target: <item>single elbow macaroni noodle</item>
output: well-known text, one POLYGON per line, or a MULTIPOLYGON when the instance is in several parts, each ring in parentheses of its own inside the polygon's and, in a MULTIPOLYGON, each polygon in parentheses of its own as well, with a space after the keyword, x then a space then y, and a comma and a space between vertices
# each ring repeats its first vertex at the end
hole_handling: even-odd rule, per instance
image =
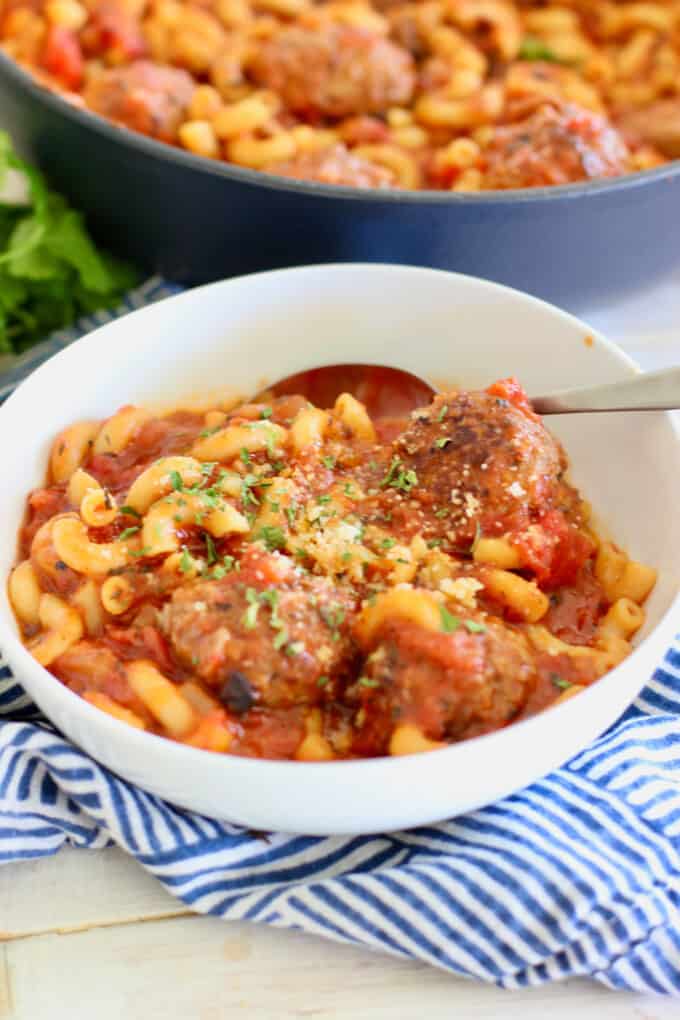
POLYGON ((288 432, 282 427, 270 422, 254 422, 249 425, 230 425, 207 437, 201 438, 195 443, 192 452, 194 457, 201 461, 209 461, 230 462, 239 456, 243 449, 249 454, 263 451, 272 452, 286 443, 288 432))
POLYGON ((365 406, 349 393, 344 393, 337 397, 334 407, 334 411, 341 421, 353 435, 360 439, 370 442, 376 442, 376 434, 374 426, 366 410, 365 406))
POLYGON ((78 423, 67 428, 58 436, 53 445, 50 461, 50 471, 53 482, 67 482, 93 449, 100 427, 98 422, 87 421, 78 423))
POLYGON ((121 541, 106 543, 97 543, 89 540, 87 528, 83 522, 74 517, 65 516, 55 522, 52 531, 52 539, 57 556, 68 566, 79 573, 91 576, 101 575, 124 566, 132 559, 131 551, 139 544, 132 539, 127 542, 121 541))
POLYGON ((104 527, 112 523, 118 515, 118 510, 116 502, 112 495, 107 490, 100 488, 87 490, 80 503, 80 517, 87 526, 94 527, 104 527))
POLYGON ((152 417, 151 413, 139 407, 128 406, 122 408, 102 425, 96 437, 93 450, 94 454, 118 454, 126 447, 133 437, 152 417))
POLYGON ((127 506, 141 514, 145 513, 151 505, 177 487, 190 487, 199 483, 203 477, 201 463, 193 457, 177 456, 167 456, 156 461, 136 478, 129 490, 125 501, 127 506))
POLYGON ((485 589, 499 601, 523 620, 534 624, 543 617, 549 608, 549 599, 539 588, 535 582, 526 580, 520 576, 504 569, 491 569, 483 577, 485 589))
POLYGON ((362 647, 367 648, 372 644, 385 623, 395 619, 402 619, 416 624, 424 629, 439 632, 441 628, 441 605, 431 592, 421 589, 396 587, 377 595, 373 604, 365 606, 358 619, 356 629, 357 638, 362 647))
POLYGON ((40 622, 39 611, 41 596, 41 589, 33 567, 30 560, 25 560, 14 568, 10 576, 8 593, 13 608, 18 618, 24 623, 34 626, 40 622))
POLYGON ((127 664, 126 671, 128 681, 132 690, 151 713, 171 735, 177 738, 185 737, 196 725, 198 720, 191 706, 172 683, 157 668, 152 662, 144 660, 135 660, 127 664))
POLYGON ((153 504, 144 517, 142 528, 142 547, 146 555, 153 556, 163 553, 170 553, 179 549, 182 543, 177 534, 183 524, 198 524, 213 537, 220 538, 229 534, 246 534, 250 529, 247 519, 229 503, 221 502, 214 506, 204 500, 200 494, 176 493, 153 504))
POLYGON ((42 594, 39 607, 39 619, 44 631, 28 646, 35 659, 43 666, 48 666, 81 638, 84 630, 82 619, 78 611, 56 596, 49 594, 42 594))

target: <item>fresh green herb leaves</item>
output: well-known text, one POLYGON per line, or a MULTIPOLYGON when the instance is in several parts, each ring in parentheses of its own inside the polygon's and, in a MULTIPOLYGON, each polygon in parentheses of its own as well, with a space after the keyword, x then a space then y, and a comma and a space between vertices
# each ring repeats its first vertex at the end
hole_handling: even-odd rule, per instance
POLYGON ((286 544, 286 538, 282 529, 276 526, 263 526, 258 534, 258 538, 263 540, 268 550, 271 552, 285 548, 286 544))
POLYGON ((380 488, 391 487, 409 493, 418 483, 417 473, 412 469, 406 469, 398 456, 394 456, 386 474, 380 483, 380 488))
POLYGON ((140 519, 142 515, 135 509, 133 507, 126 505, 119 508, 119 513, 125 515, 131 516, 140 519))
POLYGON ((383 539, 380 544, 383 549, 390 549, 396 545, 396 539, 390 537, 386 537, 388 538, 383 539))
POLYGON ((530 35, 526 35, 522 40, 518 54, 519 59, 530 61, 560 62, 559 58, 555 54, 543 41, 530 35))
POLYGON ((259 500, 252 490, 255 485, 259 484, 260 480, 255 474, 247 474, 243 479, 241 485, 241 498, 244 508, 259 505, 259 500))
POLYGON ((329 682, 330 678, 327 676, 320 676, 317 680, 317 686, 321 688, 325 687, 329 682))
POLYGON ((183 489, 183 481, 181 476, 179 472, 173 469, 169 474, 170 481, 173 489, 175 491, 181 492, 183 489))
POLYGON ((139 532, 141 528, 138 526, 133 526, 125 529, 119 534, 119 539, 124 541, 126 539, 139 532))
POLYGON ((97 249, 87 231, 81 214, 71 208, 65 198, 49 190, 43 175, 17 157, 8 134, 0 131, 0 352, 19 352, 31 346, 55 330, 69 325, 80 316, 102 308, 114 306, 126 291, 136 283, 137 275, 134 270, 97 249), (4 181, 10 169, 27 185, 27 193, 18 200, 3 194, 4 181))
POLYGON ((358 684, 363 687, 368 688, 375 688, 379 686, 379 681, 365 676, 358 677, 358 684))
POLYGON ((461 625, 462 621, 457 617, 451 614, 444 606, 440 606, 440 617, 441 629, 446 633, 454 633, 461 625))
POLYGON ((326 625, 331 631, 331 639, 337 642, 340 638, 340 633, 339 629, 345 619, 345 610, 338 604, 319 608, 319 614, 326 625))
POLYGON ((559 674, 552 673, 550 676, 550 679, 554 686, 562 690, 568 689, 572 686, 571 682, 562 678, 559 674))
POLYGON ((286 516, 288 521, 289 527, 293 527, 298 509, 298 503, 292 502, 289 506, 285 508, 284 512, 286 516))
POLYGON ((328 455, 330 456, 324 456, 321 458, 322 462, 327 469, 331 470, 335 467, 336 463, 336 457, 328 455))
POLYGON ((443 404, 436 419, 437 422, 442 422, 446 416, 448 412, 448 405, 443 404))
POLYGON ((190 573, 195 567, 195 562, 185 545, 182 549, 179 565, 179 570, 183 573, 190 573))
POLYGON ((207 553, 207 561, 209 566, 217 562, 218 557, 217 554, 215 544, 211 535, 207 531, 204 535, 207 553))
POLYGON ((265 406, 260 413, 260 418, 265 420, 271 417, 273 412, 271 407, 265 406))
POLYGON ((469 633, 474 634, 481 633, 485 633, 487 629, 485 625, 481 623, 471 620, 466 620, 464 624, 469 633))
POLYGON ((246 629, 254 629, 256 625, 260 604, 257 591, 251 587, 246 588, 246 599, 248 606, 243 616, 243 624, 246 629))
POLYGON ((452 442, 451 437, 440 437, 436 439, 434 444, 436 448, 441 449, 445 447, 448 443, 452 442))

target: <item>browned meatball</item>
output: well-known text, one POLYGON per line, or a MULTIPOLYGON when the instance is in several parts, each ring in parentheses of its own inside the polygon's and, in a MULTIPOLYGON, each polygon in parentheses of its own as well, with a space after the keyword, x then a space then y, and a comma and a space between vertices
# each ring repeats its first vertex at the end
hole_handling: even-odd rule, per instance
POLYGON ((204 681, 214 687, 228 710, 241 714, 253 706, 283 707, 320 701, 348 671, 355 656, 347 625, 354 601, 340 588, 304 573, 283 556, 260 552, 255 545, 242 557, 241 568, 216 581, 195 581, 176 590, 165 612, 165 626, 174 651, 183 663, 204 681))
POLYGON ((468 550, 477 533, 492 535, 525 527, 530 523, 532 512, 549 508, 557 489, 559 476, 564 466, 564 455, 557 443, 538 419, 500 397, 484 392, 463 392, 439 395, 429 407, 415 412, 411 426, 394 441, 390 466, 380 485, 385 497, 391 499, 393 518, 399 515, 411 530, 454 550, 468 550))
POLYGON ((381 112, 391 106, 407 104, 411 99, 415 84, 415 72, 411 55, 401 47, 377 35, 338 25, 327 25, 316 30, 293 26, 278 33, 262 45, 250 64, 249 73, 260 84, 276 92, 290 110, 303 115, 319 114, 334 117, 343 117, 355 114, 381 112))
POLYGON ((628 171, 628 150, 621 136, 606 118, 571 104, 559 107, 547 103, 521 121, 496 127, 491 141, 483 153, 484 187, 489 190, 540 187, 621 175, 628 171))
POLYGON ((519 629, 494 621, 462 621, 450 616, 456 629, 451 633, 436 633, 403 621, 391 621, 383 626, 375 646, 365 663, 359 681, 347 690, 346 701, 359 706, 354 751, 359 754, 387 752, 391 734, 396 726, 407 724, 416 725, 427 738, 437 741, 456 741, 498 728, 517 716, 534 685, 535 665, 526 639, 519 629), (478 629, 471 633, 466 624, 478 629))
POLYGON ((148 61, 138 61, 126 66, 105 70, 92 75, 83 92, 86 104, 94 111, 121 123, 132 129, 165 141, 174 141, 195 87, 195 82, 186 71, 160 66, 148 61))
POLYGON ((668 158, 673 159, 680 157, 680 98, 675 97, 660 100, 641 109, 632 111, 622 116, 617 123, 624 136, 634 144, 646 143, 655 147, 668 158))
POLYGON ((315 152, 304 153, 289 161, 268 167, 268 172, 278 174, 282 176, 334 185, 343 185, 364 188, 381 188, 390 187, 395 181, 390 171, 367 160, 354 155, 341 144, 330 148, 315 152))

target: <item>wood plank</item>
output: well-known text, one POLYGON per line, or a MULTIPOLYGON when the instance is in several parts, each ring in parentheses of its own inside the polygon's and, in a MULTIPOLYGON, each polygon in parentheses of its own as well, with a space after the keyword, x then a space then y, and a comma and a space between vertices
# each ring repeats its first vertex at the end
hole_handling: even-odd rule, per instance
POLYGON ((356 1020, 404 1020, 421 1015, 436 1020, 458 1016, 468 1020, 546 1020, 571 1020, 578 1015, 607 1020, 677 1020, 677 1001, 613 993, 586 982, 511 993, 454 978, 422 965, 396 960, 303 935, 239 923, 226 924, 213 918, 192 917, 99 929, 67 935, 45 935, 5 943, 13 1004, 11 1020, 64 1020, 92 1016, 105 1020, 228 1020, 243 1016, 250 1020, 298 1020, 305 1017, 356 1020))
POLYGON ((0 1020, 11 1020, 12 1015, 11 986, 9 974, 9 966, 6 953, 5 946, 0 944, 0 1020))
POLYGON ((65 848, 53 857, 0 867, 0 939, 10 939, 52 931, 65 931, 99 925, 106 925, 187 914, 192 912, 171 895, 131 857, 116 848, 94 851, 65 848))

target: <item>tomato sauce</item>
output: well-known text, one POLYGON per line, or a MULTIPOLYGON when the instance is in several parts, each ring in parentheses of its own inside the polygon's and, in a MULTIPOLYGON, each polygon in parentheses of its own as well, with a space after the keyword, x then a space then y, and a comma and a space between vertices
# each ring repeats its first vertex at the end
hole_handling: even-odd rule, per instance
MULTIPOLYGON (((136 715, 143 728, 198 746, 253 757, 319 760, 398 753, 403 727, 413 727, 432 745, 474 737, 544 709, 571 688, 588 686, 603 672, 597 656, 569 652, 570 646, 598 649, 600 623, 610 604, 594 571, 595 542, 581 516, 581 499, 564 479, 565 454, 543 426, 516 379, 501 380, 486 391, 452 391, 419 405, 429 394, 419 382, 404 388, 397 372, 355 367, 333 379, 326 373, 305 373, 284 387, 287 392, 228 411, 220 424, 207 426, 204 415, 185 411, 146 419, 117 453, 86 453, 82 465, 118 504, 110 524, 86 528, 88 548, 125 549, 118 566, 89 575, 61 544, 55 518, 79 519, 82 509, 70 504, 67 482, 50 482, 30 495, 19 547, 41 590, 76 608, 83 634, 47 664, 59 681, 86 698, 102 695, 136 715), (498 590, 487 590, 494 565, 474 558, 478 541, 502 536, 520 557, 514 577, 545 601, 538 618, 498 590), (188 698, 195 721, 187 732, 168 731, 130 672, 133 663, 152 667, 181 699, 188 698), (178 470, 169 471, 150 508, 139 511, 125 505, 131 485, 144 471, 176 453, 200 465, 200 482, 185 483, 178 470), (322 436, 296 451, 289 437, 309 409, 309 396, 328 409, 322 436), (203 445, 230 433, 267 437, 220 460, 200 453, 203 445), (145 522, 149 510, 167 511, 171 542, 158 550, 145 522), (351 383, 366 403, 346 419, 335 398, 351 383), (106 595, 106 585, 124 593, 120 606, 106 595), (239 524, 220 531, 223 514, 239 524), (546 651, 551 636, 559 642, 551 655, 546 651), (172 514, 190 504, 199 510, 172 514)), ((39 651, 44 635, 35 621, 22 620, 25 639, 39 651)))

